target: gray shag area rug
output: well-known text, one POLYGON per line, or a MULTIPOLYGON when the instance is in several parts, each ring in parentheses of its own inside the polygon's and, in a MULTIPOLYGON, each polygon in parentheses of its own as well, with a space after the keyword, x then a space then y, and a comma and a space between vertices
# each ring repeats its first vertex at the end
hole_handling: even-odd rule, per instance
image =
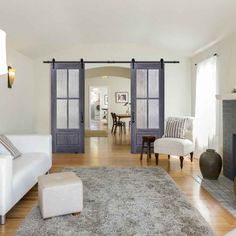
POLYGON ((59 236, 92 235, 122 235, 126 236, 131 235, 150 235, 177 236, 181 235, 190 236, 209 236, 215 235, 209 225, 195 208, 193 208, 168 174, 163 170, 157 167, 151 168, 147 167, 127 168, 97 167, 92 168, 67 168, 62 171, 73 171, 82 179, 84 188, 84 208, 79 216, 68 215, 42 220, 38 206, 34 207, 16 232, 16 236, 51 235, 59 236))

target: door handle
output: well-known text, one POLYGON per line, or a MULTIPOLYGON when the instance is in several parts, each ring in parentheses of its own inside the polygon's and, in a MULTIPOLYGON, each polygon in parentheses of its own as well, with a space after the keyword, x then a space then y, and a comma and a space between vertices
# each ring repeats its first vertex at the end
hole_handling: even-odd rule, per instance
POLYGON ((84 119, 83 112, 81 112, 81 123, 83 124, 84 123, 84 119))
POLYGON ((135 123, 135 112, 132 112, 132 123, 135 123))

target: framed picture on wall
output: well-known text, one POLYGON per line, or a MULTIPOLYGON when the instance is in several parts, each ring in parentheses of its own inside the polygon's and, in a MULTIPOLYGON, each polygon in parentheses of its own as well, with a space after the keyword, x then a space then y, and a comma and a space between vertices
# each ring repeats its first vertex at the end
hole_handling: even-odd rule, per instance
POLYGON ((108 95, 104 95, 104 105, 108 105, 108 95))
POLYGON ((116 103, 125 103, 129 101, 129 96, 128 92, 116 92, 115 95, 116 103))

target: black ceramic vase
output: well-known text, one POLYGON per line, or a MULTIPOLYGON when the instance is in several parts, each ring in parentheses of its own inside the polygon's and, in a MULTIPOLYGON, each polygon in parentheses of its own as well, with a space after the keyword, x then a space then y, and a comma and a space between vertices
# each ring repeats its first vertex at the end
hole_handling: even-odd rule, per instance
POLYGON ((222 168, 222 159, 220 155, 213 149, 207 149, 206 152, 205 152, 201 154, 199 163, 200 165, 200 169, 203 176, 203 178, 208 179, 216 180, 219 176, 222 168))

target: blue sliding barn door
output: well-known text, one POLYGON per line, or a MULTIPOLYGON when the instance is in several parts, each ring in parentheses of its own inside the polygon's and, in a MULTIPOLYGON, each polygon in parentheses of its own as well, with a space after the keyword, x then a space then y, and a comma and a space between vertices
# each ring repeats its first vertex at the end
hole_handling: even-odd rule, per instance
POLYGON ((83 62, 79 63, 56 63, 52 65, 51 70, 51 129, 53 141, 52 144, 53 148, 53 152, 76 153, 84 153, 84 66, 83 62))
POLYGON ((137 63, 133 62, 131 65, 131 131, 131 153, 137 153, 141 151, 142 136, 147 135, 152 135, 158 138, 162 136, 164 132, 164 64, 162 59, 160 63, 137 63))

